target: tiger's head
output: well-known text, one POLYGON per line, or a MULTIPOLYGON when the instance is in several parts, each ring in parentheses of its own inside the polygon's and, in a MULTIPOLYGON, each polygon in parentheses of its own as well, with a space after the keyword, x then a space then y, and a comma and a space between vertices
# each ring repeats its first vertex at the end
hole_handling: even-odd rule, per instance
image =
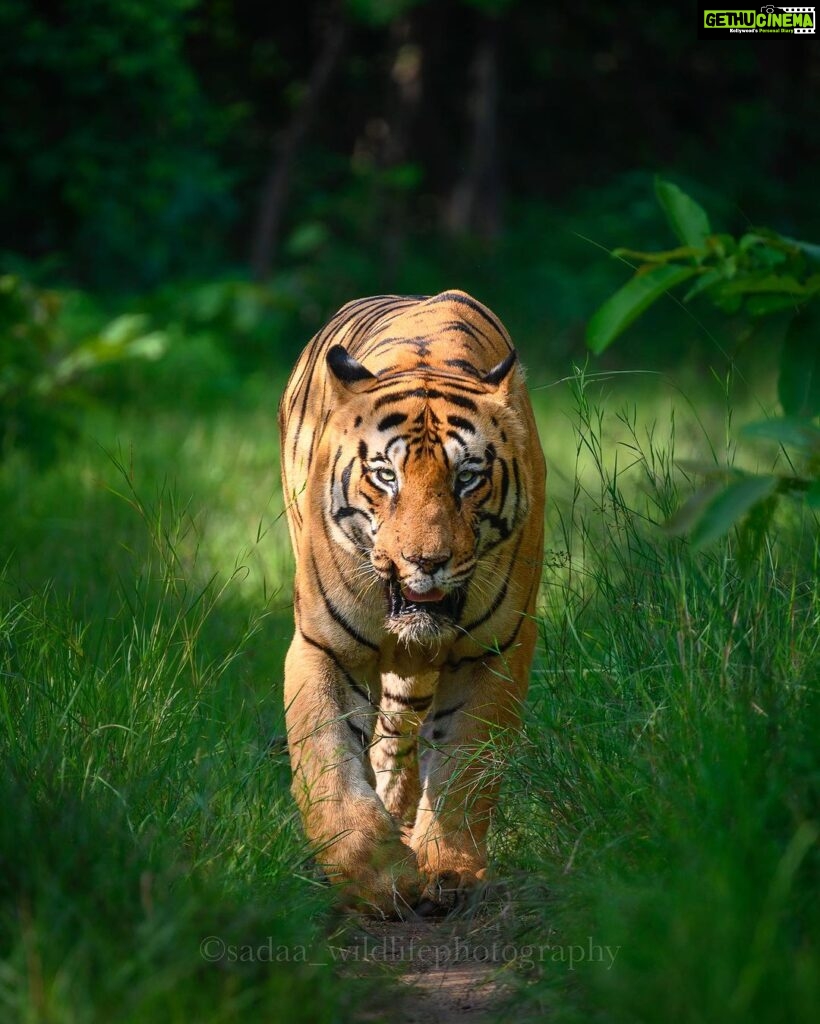
POLYGON ((418 368, 375 376, 338 344, 328 351, 329 378, 335 393, 328 429, 331 476, 329 519, 334 537, 367 566, 372 583, 378 578, 385 600, 385 627, 406 643, 439 640, 456 633, 468 588, 484 558, 515 531, 528 512, 530 471, 524 451, 525 426, 515 408, 514 387, 524 387, 514 349, 503 361, 481 376, 418 368))

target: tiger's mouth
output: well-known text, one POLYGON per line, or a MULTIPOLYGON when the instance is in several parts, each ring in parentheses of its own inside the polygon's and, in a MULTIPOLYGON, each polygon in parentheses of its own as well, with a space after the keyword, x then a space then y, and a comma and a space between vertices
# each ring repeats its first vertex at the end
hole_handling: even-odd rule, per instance
POLYGON ((454 622, 458 619, 464 596, 459 588, 447 593, 437 587, 424 594, 417 594, 402 587, 396 579, 388 581, 387 590, 388 618, 394 620, 409 616, 425 615, 437 620, 454 622))

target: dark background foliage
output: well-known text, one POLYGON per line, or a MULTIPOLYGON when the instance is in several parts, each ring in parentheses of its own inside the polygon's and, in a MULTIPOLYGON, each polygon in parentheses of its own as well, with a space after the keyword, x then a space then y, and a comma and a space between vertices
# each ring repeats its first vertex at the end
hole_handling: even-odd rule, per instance
POLYGON ((577 205, 579 192, 601 190, 599 213, 622 213, 631 173, 672 169, 679 180, 698 182, 724 209, 730 228, 748 218, 800 236, 818 232, 812 183, 818 152, 812 101, 820 86, 820 68, 813 40, 769 38, 697 42, 695 11, 640 3, 556 7, 528 0, 308 2, 283 8, 241 0, 78 0, 32 4, 0 1, 0 187, 3 248, 47 265, 60 278, 87 286, 130 291, 176 277, 211 275, 252 265, 258 277, 328 244, 353 247, 380 269, 385 288, 400 277, 408 248, 468 234, 496 242, 517 226, 515 206, 533 202, 555 210, 577 205), (620 195, 606 194, 620 180, 620 195))

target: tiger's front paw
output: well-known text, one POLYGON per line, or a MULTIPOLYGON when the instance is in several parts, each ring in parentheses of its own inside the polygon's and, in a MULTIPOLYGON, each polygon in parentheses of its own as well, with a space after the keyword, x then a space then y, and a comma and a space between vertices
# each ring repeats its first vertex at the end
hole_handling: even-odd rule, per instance
POLYGON ((418 823, 409 841, 415 851, 419 869, 433 883, 438 879, 458 879, 458 888, 465 889, 476 886, 485 879, 487 870, 486 850, 483 844, 479 845, 468 830, 453 830, 446 833, 434 828, 421 828, 418 823))
POLYGON ((435 917, 444 916, 467 905, 476 898, 480 899, 485 886, 485 872, 482 868, 477 874, 471 871, 441 871, 429 876, 421 899, 415 908, 416 915, 422 917, 435 917))
POLYGON ((413 909, 421 899, 426 881, 418 869, 415 853, 398 840, 393 842, 381 842, 372 851, 367 861, 356 868, 349 866, 345 876, 340 885, 343 902, 351 908, 369 915, 390 918, 413 917, 413 909))

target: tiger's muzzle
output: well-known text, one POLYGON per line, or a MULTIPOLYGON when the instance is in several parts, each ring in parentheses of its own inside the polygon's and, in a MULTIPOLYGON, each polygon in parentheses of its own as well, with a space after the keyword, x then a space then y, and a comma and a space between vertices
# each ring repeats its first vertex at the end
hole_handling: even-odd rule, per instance
POLYGON ((464 594, 462 587, 446 592, 440 588, 433 588, 422 593, 409 589, 394 578, 387 583, 388 618, 399 618, 407 615, 424 614, 456 622, 463 606, 464 594))

